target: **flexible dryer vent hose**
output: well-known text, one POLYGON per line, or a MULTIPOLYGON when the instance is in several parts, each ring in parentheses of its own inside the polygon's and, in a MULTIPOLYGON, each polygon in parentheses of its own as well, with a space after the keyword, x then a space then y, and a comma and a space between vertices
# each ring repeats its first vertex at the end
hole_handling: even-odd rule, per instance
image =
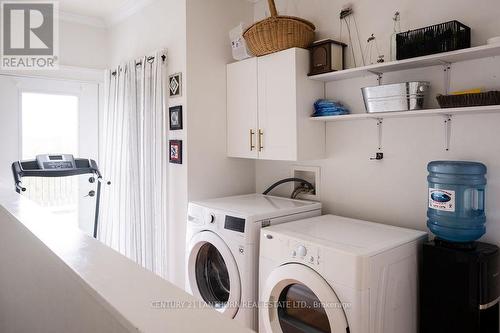
MULTIPOLYGON (((309 182, 303 179, 297 178, 287 178, 279 181, 273 184, 267 189, 263 192, 263 195, 268 195, 268 193, 278 186, 289 182, 300 182, 302 187, 307 190, 312 191, 315 189, 313 185, 309 182)), ((294 191, 294 195, 295 193, 297 191, 294 191)))

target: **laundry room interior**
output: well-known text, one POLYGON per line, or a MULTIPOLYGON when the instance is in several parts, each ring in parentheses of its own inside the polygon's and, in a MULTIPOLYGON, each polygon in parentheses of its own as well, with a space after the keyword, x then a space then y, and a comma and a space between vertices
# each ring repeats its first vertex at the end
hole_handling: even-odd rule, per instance
POLYGON ((0 107, 0 333, 133 332, 388 333, 500 333, 500 163, 500 2, 496 0, 380 0, 61 0, 1 1, 0 107))

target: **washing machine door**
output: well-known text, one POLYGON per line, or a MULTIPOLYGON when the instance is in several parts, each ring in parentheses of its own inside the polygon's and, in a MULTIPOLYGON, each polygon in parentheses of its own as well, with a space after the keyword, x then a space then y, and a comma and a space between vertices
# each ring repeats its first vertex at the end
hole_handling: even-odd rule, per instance
POLYGON ((206 303, 225 315, 232 318, 236 315, 241 296, 241 285, 239 271, 235 260, 229 248, 223 240, 217 235, 210 231, 203 231, 195 235, 190 242, 187 273, 191 290, 194 295, 204 300, 206 303))
POLYGON ((265 303, 265 308, 261 312, 263 324, 266 332, 282 333, 344 333, 348 332, 348 326, 343 306, 334 291, 326 281, 317 273, 313 269, 301 264, 290 263, 279 267, 272 272, 263 285, 262 299, 265 303))

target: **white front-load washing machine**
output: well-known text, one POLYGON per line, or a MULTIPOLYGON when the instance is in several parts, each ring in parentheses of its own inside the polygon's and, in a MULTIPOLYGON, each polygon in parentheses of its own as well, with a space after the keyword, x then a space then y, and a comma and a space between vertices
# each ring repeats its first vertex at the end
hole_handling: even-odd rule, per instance
POLYGON ((257 194, 251 194, 194 202, 190 203, 188 209, 188 216, 186 250, 186 290, 228 317, 241 321, 247 327, 256 330, 258 326, 258 265, 260 232, 261 228, 296 220, 321 215, 321 203, 282 198, 257 194))
POLYGON ((319 333, 417 333, 417 299, 418 257, 419 249, 428 236, 425 232, 391 226, 330 215, 325 215, 268 228, 261 230, 260 259, 260 302, 259 319, 260 333, 314 332, 319 333))

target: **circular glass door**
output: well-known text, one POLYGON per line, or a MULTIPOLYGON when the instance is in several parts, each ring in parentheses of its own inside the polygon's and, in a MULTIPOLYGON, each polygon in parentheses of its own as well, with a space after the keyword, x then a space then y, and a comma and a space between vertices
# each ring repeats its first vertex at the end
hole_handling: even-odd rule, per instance
POLYGON ((296 283, 289 285, 283 289, 278 299, 277 309, 279 322, 281 328, 284 333, 296 333, 303 332, 328 333, 332 332, 330 325, 328 316, 318 297, 314 293, 313 291, 303 284, 296 283))
POLYGON ((204 301, 208 304, 216 308, 222 308, 228 303, 230 292, 230 283, 229 274, 224 259, 216 247, 209 243, 205 243, 200 249, 197 255, 195 267, 196 273, 196 279, 199 291, 204 301))
POLYGON ((187 268, 190 288, 193 294, 218 311, 232 318, 236 315, 241 295, 240 277, 236 262, 230 250, 223 240, 213 232, 208 231, 204 231, 195 235, 191 241, 189 249, 188 267, 187 268))
POLYGON ((348 327, 346 318, 342 304, 329 284, 311 268, 300 264, 291 263, 280 266, 271 272, 264 284, 262 294, 263 300, 269 305, 259 311, 263 324, 268 332, 281 333, 345 333, 348 327))

